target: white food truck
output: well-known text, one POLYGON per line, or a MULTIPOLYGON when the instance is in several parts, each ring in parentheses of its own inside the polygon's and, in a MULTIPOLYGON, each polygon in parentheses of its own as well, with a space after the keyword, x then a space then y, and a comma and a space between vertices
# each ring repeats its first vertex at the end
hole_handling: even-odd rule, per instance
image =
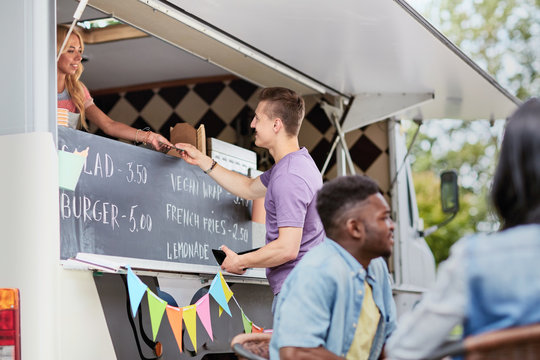
MULTIPOLYGON (((82 21, 113 18, 122 24, 86 31, 85 70, 82 78, 101 109, 114 119, 139 128, 147 126, 166 135, 176 121, 205 126, 213 156, 237 171, 253 174, 270 166, 267 154, 257 151, 257 160, 249 139, 249 121, 256 102, 256 89, 268 86, 287 86, 306 97, 306 116, 298 138, 314 157, 325 180, 342 174, 361 173, 374 177, 391 205, 396 226, 394 251, 389 261, 398 313, 409 310, 434 280, 436 263, 422 236, 423 224, 419 218, 401 119, 424 121, 449 118, 468 120, 506 118, 520 102, 451 43, 404 0, 271 1, 155 0, 89 0, 76 16, 82 21)), ((144 298, 135 317, 130 316, 126 272, 129 265, 138 278, 161 298, 178 307, 191 305, 204 295, 219 269, 210 252, 216 243, 204 239, 219 233, 238 251, 264 244, 264 226, 244 218, 252 203, 233 197, 224 205, 215 200, 223 190, 177 158, 93 134, 56 127, 56 23, 72 24, 79 2, 72 0, 22 0, 3 2, 1 75, 0 176, 0 359, 155 359, 156 341, 161 344, 162 359, 190 358, 221 359, 233 358, 228 344, 233 336, 243 331, 241 311, 261 328, 271 328, 270 304, 272 297, 262 269, 251 269, 244 275, 223 274, 239 306, 230 301, 232 317, 217 314, 217 304, 209 304, 214 333, 212 341, 197 317, 197 346, 185 330, 181 333, 182 353, 166 319, 153 340, 147 302, 144 298), (59 188, 59 149, 71 152, 84 148, 91 148, 75 192, 59 188), (194 196, 198 185, 206 195, 199 202, 211 215, 180 210, 180 190, 194 196), (143 206, 152 194, 168 194, 162 216, 143 206), (159 216, 167 218, 174 207, 177 232, 161 233, 159 216), (167 175, 167 186, 142 184, 162 171, 167 175), (164 241, 163 259, 152 255, 159 242, 164 241), (202 230, 186 240, 189 226, 202 230), (226 206, 243 208, 239 216, 226 206), (109 249, 117 241, 121 249, 109 249)))

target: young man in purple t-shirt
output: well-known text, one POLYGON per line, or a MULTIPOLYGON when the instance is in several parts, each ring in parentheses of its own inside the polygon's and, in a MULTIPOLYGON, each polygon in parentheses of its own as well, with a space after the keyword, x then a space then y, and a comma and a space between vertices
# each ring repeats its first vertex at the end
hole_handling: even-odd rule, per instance
POLYGON ((274 166, 257 178, 253 179, 224 168, 189 144, 180 143, 175 145, 185 150, 180 154, 186 162, 198 166, 228 191, 246 199, 257 199, 265 196, 266 224, 266 245, 256 251, 241 255, 237 254, 223 245, 222 249, 227 255, 221 266, 223 270, 242 275, 246 268, 267 268, 267 277, 274 294, 278 294, 285 279, 295 265, 307 251, 324 240, 324 230, 315 207, 315 195, 322 186, 322 178, 313 160, 306 149, 299 147, 298 134, 305 112, 304 100, 292 90, 276 87, 263 89, 259 96, 259 101, 251 126, 255 131, 255 145, 268 149, 275 162, 274 166))

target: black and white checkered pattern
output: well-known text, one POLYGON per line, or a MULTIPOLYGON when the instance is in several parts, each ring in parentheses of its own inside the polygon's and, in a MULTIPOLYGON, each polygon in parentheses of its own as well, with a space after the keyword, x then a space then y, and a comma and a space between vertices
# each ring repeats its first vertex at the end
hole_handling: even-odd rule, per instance
MULTIPOLYGON (((265 150, 254 147, 251 134, 250 125, 257 103, 257 86, 240 79, 218 81, 203 81, 191 84, 158 88, 147 88, 142 90, 108 93, 102 91, 94 99, 97 106, 115 120, 120 121, 136 128, 148 127, 169 139, 169 128, 180 122, 187 122, 197 127, 201 124, 205 125, 207 137, 214 137, 224 141, 257 151, 260 170, 265 170, 273 163, 265 150)), ((377 180, 383 193, 388 194, 388 171, 389 165, 387 127, 386 122, 380 122, 346 134, 346 138, 357 173, 366 174, 377 180)), ((306 104, 306 116, 299 135, 300 144, 308 149, 318 166, 322 169, 336 132, 319 103, 320 97, 310 96, 305 98, 306 104)), ((326 180, 336 177, 335 154, 325 176, 326 180)), ((101 131, 97 130, 97 134, 104 135, 101 131)))

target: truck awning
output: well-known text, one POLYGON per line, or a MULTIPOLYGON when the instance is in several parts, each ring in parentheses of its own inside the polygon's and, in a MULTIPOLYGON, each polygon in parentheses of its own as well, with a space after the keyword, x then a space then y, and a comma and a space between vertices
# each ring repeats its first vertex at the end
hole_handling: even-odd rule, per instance
POLYGON ((343 97, 353 102, 342 130, 349 131, 386 117, 396 115, 422 119, 447 118, 468 120, 505 118, 519 105, 519 100, 507 91, 432 26, 403 0, 341 0, 327 1, 297 0, 266 0, 262 1, 242 0, 217 1, 213 0, 118 0, 113 2, 105 0, 89 0, 91 5, 201 58, 260 86, 287 86, 304 94, 321 93, 343 97))

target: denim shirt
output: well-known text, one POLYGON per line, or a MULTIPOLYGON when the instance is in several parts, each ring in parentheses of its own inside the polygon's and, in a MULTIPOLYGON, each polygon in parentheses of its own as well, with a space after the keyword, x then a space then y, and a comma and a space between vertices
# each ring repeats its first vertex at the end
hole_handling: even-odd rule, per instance
POLYGON ((393 300, 388 270, 385 261, 381 258, 373 259, 368 267, 367 273, 360 263, 342 247, 329 238, 308 252, 287 278, 279 295, 274 320, 274 330, 270 346, 270 359, 279 359, 279 348, 288 346, 312 348, 321 346, 340 356, 346 356, 353 340, 364 296, 364 279, 372 286, 374 301, 380 311, 381 316, 371 350, 369 359, 377 359, 387 338, 395 328, 396 320, 395 304, 393 300))
POLYGON ((466 264, 468 298, 467 307, 467 319, 465 323, 465 335, 472 335, 508 327, 517 326, 540 322, 540 225, 526 225, 517 227, 489 236, 480 236, 469 241, 465 257, 466 264))

